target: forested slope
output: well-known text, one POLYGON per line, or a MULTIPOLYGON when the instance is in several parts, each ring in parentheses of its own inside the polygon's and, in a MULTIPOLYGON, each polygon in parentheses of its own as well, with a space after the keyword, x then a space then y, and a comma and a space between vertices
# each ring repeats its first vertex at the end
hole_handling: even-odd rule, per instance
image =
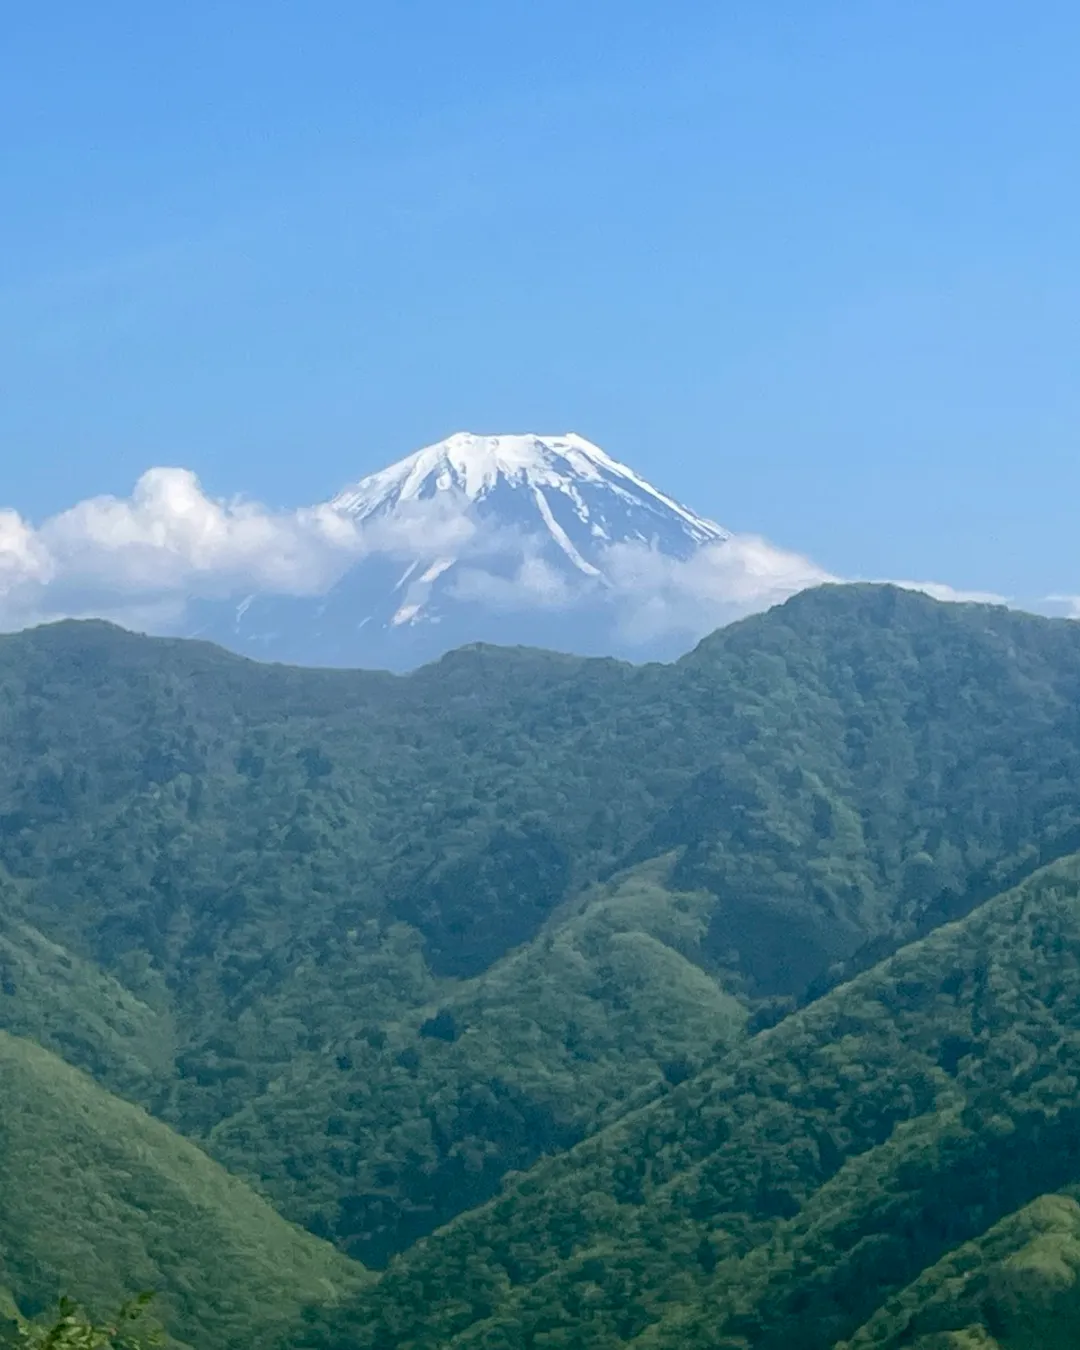
POLYGON ((633 1104, 690 1075, 716 1046, 732 1044, 742 1036, 747 1010, 687 956, 701 940, 703 898, 674 894, 659 884, 667 869, 647 868, 595 891, 549 932, 410 1017, 344 1036, 335 1057, 304 1056, 285 1069, 273 1086, 211 1132, 208 1146, 232 1171, 258 1180, 284 1213, 338 1238, 351 1253, 376 1264, 440 1222, 491 1197, 506 1169, 524 1169, 540 1154, 559 1152, 633 1104), (310 1180, 303 1190, 296 1185, 298 1172, 310 1180))
MULTIPOLYGON (((782 1283, 785 1262, 816 1271, 838 1306, 848 1300, 837 1237, 798 1224, 829 1205, 859 1161, 908 1177, 900 1141, 927 1154, 996 1138, 971 1104, 1009 1096, 982 1028, 963 1022, 996 978, 1014 954, 977 906, 1057 858, 1054 886, 1068 890, 1080 837, 1080 627, 986 607, 944 605, 889 587, 824 588, 715 635, 675 665, 638 667, 523 650, 465 649, 411 676, 257 666, 201 644, 143 639, 102 624, 63 624, 0 639, 0 1026, 47 1047, 202 1146, 291 1218, 376 1266, 466 1210, 473 1213, 393 1269, 361 1313, 375 1344, 503 1343, 576 1344, 574 1337, 697 1336, 706 1324, 763 1347, 788 1335, 799 1299, 819 1293, 782 1283), (957 961, 928 995, 866 994, 881 970, 813 999, 925 932, 933 962, 957 961), (950 953, 942 923, 972 912, 986 969, 950 953), (485 1209, 507 1171, 528 1173, 485 1209), (401 1293, 432 1250, 440 1264, 401 1293), (746 1041, 801 1001, 810 1007, 746 1041)), ((996 1219, 1075 1178, 1052 1176, 1004 1195, 995 1213, 892 1265, 904 1283, 996 1219)), ((851 1290, 875 1288, 863 1264, 879 1233, 854 1261, 851 1290)), ((859 1331, 847 1313, 827 1333, 837 1339, 859 1331)))
POLYGON ((0 1032, 0 1286, 14 1290, 25 1312, 33 1313, 65 1294, 80 1298, 103 1313, 144 1288, 158 1293, 157 1308, 173 1337, 199 1347, 251 1346, 293 1324, 305 1303, 323 1304, 360 1285, 365 1273, 327 1245, 286 1223, 268 1205, 193 1146, 136 1107, 124 1103, 42 1048, 0 1032))
POLYGON ((501 1174, 569 1143, 643 1092, 663 1090, 666 1064, 678 1078, 735 1029, 728 998, 797 997, 974 903, 1080 841, 1080 634, 1074 626, 983 607, 946 606, 892 588, 826 588, 715 635, 675 666, 635 667, 520 650, 464 649, 409 677, 257 666, 200 644, 146 640, 100 624, 64 624, 0 640, 0 855, 9 879, 0 900, 0 1023, 36 1037, 266 1185, 282 1210, 374 1262, 490 1193, 501 1174), (693 988, 719 1011, 706 1027, 692 997, 675 1000, 662 1036, 642 1040, 635 989, 693 988), (605 926, 579 916, 597 881, 650 887, 655 901, 605 926))
POLYGON ((1080 1326, 1080 1209, 1073 1193, 1043 1196, 995 1225, 982 1237, 955 1249, 884 1306, 870 1321, 836 1350, 977 1350, 1075 1350, 1080 1326))
POLYGON ((662 1099, 507 1186, 502 1196, 401 1256, 322 1344, 380 1350, 393 1346, 604 1347, 640 1340, 641 1346, 828 1350, 963 1242, 978 1238, 1011 1212, 1080 1178, 1080 856, 1050 867, 955 925, 949 925, 756 1038, 662 1099))

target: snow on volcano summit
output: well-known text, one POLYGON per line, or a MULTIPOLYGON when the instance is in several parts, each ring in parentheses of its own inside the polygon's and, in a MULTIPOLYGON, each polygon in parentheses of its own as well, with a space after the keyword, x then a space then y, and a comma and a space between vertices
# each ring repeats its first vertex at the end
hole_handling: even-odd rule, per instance
POLYGON ((405 668, 471 641, 524 642, 573 650, 613 650, 602 631, 611 618, 612 560, 627 546, 673 561, 686 561, 704 547, 729 540, 729 531, 675 501, 594 444, 576 434, 483 436, 463 432, 423 449, 346 487, 325 506, 351 520, 365 548, 328 594, 317 597, 254 596, 232 609, 225 633, 221 615, 207 615, 199 633, 261 658, 405 668))
POLYGON ((490 494, 501 482, 535 491, 553 490, 570 498, 580 519, 588 519, 589 509, 581 489, 602 487, 629 503, 647 504, 653 511, 678 517, 699 542, 726 537, 727 531, 701 518, 651 486, 629 468, 607 455, 601 448, 574 434, 543 437, 535 435, 482 436, 460 432, 445 440, 425 448, 341 491, 332 504, 362 518, 408 501, 429 498, 441 491, 457 491, 474 503, 490 494))
POLYGON ((480 509, 480 516, 502 513, 505 524, 543 526, 578 568, 601 572, 594 560, 584 565, 581 545, 595 540, 607 544, 636 541, 674 548, 679 557, 701 544, 728 538, 728 532, 677 503, 595 445, 575 434, 556 436, 520 435, 483 436, 460 432, 346 488, 331 503, 363 522, 385 517, 407 503, 429 501, 446 492, 480 509))

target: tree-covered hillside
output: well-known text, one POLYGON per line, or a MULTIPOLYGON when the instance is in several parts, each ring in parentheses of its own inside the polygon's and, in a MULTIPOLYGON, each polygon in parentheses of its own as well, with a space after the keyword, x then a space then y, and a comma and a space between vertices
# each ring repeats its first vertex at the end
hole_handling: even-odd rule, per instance
POLYGON ((327 1303, 363 1283, 364 1272, 325 1244, 286 1223, 262 1199, 163 1124, 93 1084, 87 1077, 33 1043, 0 1032, 0 1287, 13 1291, 24 1314, 32 1315, 70 1293, 103 1313, 143 1289, 157 1292, 157 1309, 175 1340, 202 1348, 253 1346, 293 1325, 305 1303, 327 1303))
POLYGON ((1071 1187, 1069 1193, 1043 1196, 994 1225, 985 1235, 954 1250, 888 1302, 849 1340, 836 1350, 977 1350, 1076 1350, 1080 1325, 1080 1206, 1071 1187))
POLYGON ((851 1348, 952 1345, 931 1335, 953 1330, 976 1345, 984 1331, 1007 1347, 1066 1344, 1075 1330, 1077 1252, 1075 1204, 1039 1198, 1080 1183, 1080 855, 1060 862, 757 1036, 663 1098, 505 1186, 499 1198, 414 1247, 324 1333, 318 1343, 344 1350, 444 1347, 508 1350, 543 1346, 595 1350, 631 1343, 645 1350, 827 1350, 848 1338, 851 1348), (1023 1329, 1041 1326, 1042 1342, 1023 1329))
POLYGON ((257 666, 201 644, 143 639, 102 624, 60 624, 0 641, 0 1025, 36 1039, 204 1146, 266 1193, 282 1212, 374 1264, 493 1193, 502 1175, 566 1147, 631 1106, 668 1091, 741 1034, 742 1004, 756 1026, 1080 845, 1080 629, 984 606, 947 606, 889 587, 825 588, 717 634, 676 665, 636 667, 522 650, 464 649, 411 676, 257 666))
POLYGON ((746 1009, 684 954, 700 938, 702 897, 672 895, 647 868, 597 890, 550 932, 501 960, 482 976, 450 988, 441 1002, 383 1027, 358 1027, 340 1042, 338 1056, 299 1056, 270 1088, 212 1131, 207 1145, 230 1169, 260 1184, 285 1214, 339 1239, 349 1252, 376 1264, 437 1224, 490 1198, 505 1170, 526 1168, 539 1154, 558 1152, 634 1104, 689 1076, 718 1044, 733 1044, 743 1033, 746 1009))
MULTIPOLYGON (((294 1282, 323 1338, 345 1346, 699 1344, 816 1347, 891 1335, 907 1306, 944 1307, 932 1272, 1042 1197, 1080 1180, 1070 1141, 1073 851, 1080 847, 1080 629, 986 607, 949 607, 890 588, 827 588, 716 635, 674 666, 636 667, 521 650, 465 649, 410 677, 260 667, 199 644, 145 640, 100 624, 64 624, 0 640, 0 1026, 46 1048, 198 1143, 285 1215, 376 1267, 424 1238, 338 1321, 317 1311, 320 1295, 294 1282), (930 939, 846 985, 838 983, 925 932, 930 939)), ((131 1189, 134 1164, 87 1166, 77 1212, 110 1216, 90 1265, 83 1220, 75 1247, 46 1241, 64 1206, 64 1156, 96 1157, 107 1132, 144 1161, 147 1117, 74 1077, 92 1097, 93 1146, 60 1132, 48 1166, 34 1161, 34 1137, 59 1130, 53 1118, 0 1111, 1 1168, 35 1200, 0 1211, 1 1285, 34 1305, 64 1290, 112 1303, 141 1283, 201 1290, 197 1327, 240 1339, 250 1291, 227 1309, 203 1263, 236 1270, 248 1291, 265 1288, 264 1246, 299 1238, 208 1235, 172 1219, 144 1260, 138 1211, 184 1190, 175 1176, 131 1189)), ((275 1218, 242 1190, 221 1193, 243 1231, 275 1218)), ((1008 1337, 975 1313, 948 1335, 1008 1337)), ((255 1296, 278 1326, 298 1296, 255 1296)))

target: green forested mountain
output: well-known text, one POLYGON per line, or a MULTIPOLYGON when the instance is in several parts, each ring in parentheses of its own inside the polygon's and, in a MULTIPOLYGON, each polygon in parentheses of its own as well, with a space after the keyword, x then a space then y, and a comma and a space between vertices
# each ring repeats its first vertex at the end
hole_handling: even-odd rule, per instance
MULTIPOLYGON (((324 1344, 368 1350, 391 1347, 617 1346, 827 1350, 848 1336, 853 1346, 913 1344, 907 1334, 920 1324, 964 1332, 985 1314, 999 1330, 1004 1324, 987 1302, 1005 1294, 985 1266, 1012 1241, 1028 1244, 1031 1224, 1009 1214, 1080 1179, 1080 856, 1041 871, 1017 889, 925 939, 730 1053, 675 1091, 506 1186, 498 1199, 413 1248, 327 1333, 324 1344), (957 1289, 949 1263, 983 1279, 957 1289)), ((1058 1216, 1023 1271, 1014 1260, 1012 1298, 1023 1300, 1027 1269, 1035 1304, 1053 1294, 1061 1307, 1076 1307, 1075 1205, 1046 1201, 1038 1212, 1058 1216), (1055 1288, 1045 1287, 1038 1252, 1057 1269, 1055 1288)))
MULTIPOLYGON (((143 639, 102 624, 61 624, 0 640, 0 1027, 45 1047, 201 1147, 285 1215, 375 1268, 401 1252, 377 1287, 336 1320, 311 1307, 312 1336, 342 1346, 712 1344, 805 1346, 893 1334, 889 1299, 940 1310, 956 1279, 931 1280, 943 1260, 1017 1214, 1080 1179, 1067 1165, 1031 1176, 993 1141, 1036 1126, 990 1109, 1019 1088, 1009 1017, 969 1025, 973 1007, 1014 1001, 1032 1027, 1027 970, 995 913, 1045 914, 1067 988, 1075 955, 1067 925, 1080 839, 1080 627, 871 586, 826 588, 716 634, 676 665, 638 667, 516 649, 466 648, 411 676, 257 666, 202 644, 143 639), (1008 1178, 979 1206, 961 1189, 963 1222, 923 1216, 969 1164, 1008 1178), (871 1230, 887 1194, 911 1249, 883 1259, 890 1232, 871 1230), (902 963, 914 953, 939 973, 932 997, 902 963), (984 965, 960 957, 964 943, 983 943, 984 965)), ((1072 1045, 1059 1013, 1032 1040, 1051 1036, 1067 1078, 1072 1045)), ((1040 1165, 1062 1153, 1046 1121, 1036 1129, 1040 1165)), ((998 1337, 1004 1326, 970 1319, 948 1335, 998 1337)))
POLYGON ((67 1293, 105 1309, 144 1289, 158 1293, 159 1310, 175 1338, 198 1347, 253 1345, 293 1323, 306 1303, 323 1304, 360 1285, 364 1272, 329 1246, 287 1224, 260 1198, 166 1126, 93 1084, 87 1077, 31 1042, 0 1033, 0 1286, 15 1291, 24 1312, 32 1314, 67 1293))
POLYGON ((286 1213, 341 1241, 348 1251, 377 1262, 446 1219, 491 1197, 506 1168, 525 1168, 542 1152, 558 1152, 662 1085, 685 1078, 717 1044, 730 1044, 743 1033, 746 1009, 679 950, 693 947, 701 924, 701 899, 674 896, 645 871, 596 892, 546 936, 510 954, 482 976, 448 990, 443 1001, 392 1023, 343 1035, 336 1056, 303 1055, 286 1067, 271 1087, 210 1132, 208 1146, 229 1168, 258 1180, 286 1213))
POLYGON ((1007 1350, 1075 1350, 1080 1326, 1080 1208, 1072 1193, 1043 1196, 993 1226, 985 1235, 952 1251, 888 1303, 839 1350, 889 1350, 909 1345, 921 1350, 962 1350, 966 1347, 1007 1350))

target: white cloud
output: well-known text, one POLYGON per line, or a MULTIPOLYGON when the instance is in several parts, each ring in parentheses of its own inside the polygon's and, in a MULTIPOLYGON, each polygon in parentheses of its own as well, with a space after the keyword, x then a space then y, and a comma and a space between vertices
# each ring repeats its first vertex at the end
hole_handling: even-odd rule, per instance
POLYGON ((1060 594, 1053 594, 1043 598, 1038 608, 1051 616, 1064 617, 1073 620, 1080 620, 1080 595, 1060 594))
MULTIPOLYGON (((491 541, 487 536, 475 540, 476 565, 458 572, 454 594, 505 611, 588 607, 600 599, 613 606, 620 639, 631 645, 646 646, 658 640, 676 638, 695 640, 734 620, 768 608, 811 586, 853 580, 832 574, 804 556, 781 548, 758 536, 740 535, 703 547, 687 559, 673 558, 644 543, 615 544, 606 550, 603 566, 606 579, 602 583, 583 577, 573 586, 540 557, 536 545, 515 535, 511 543, 525 560, 513 568, 493 572, 480 564, 490 561, 491 541)), ((942 583, 893 580, 892 585, 922 592, 943 602, 1009 604, 1011 600, 996 593, 958 589, 942 583)), ((1080 617, 1080 598, 1075 606, 1080 617)))
POLYGON ((326 506, 290 513, 274 513, 253 502, 222 503, 205 495, 195 475, 184 469, 154 468, 142 475, 129 499, 106 496, 90 499, 46 521, 38 535, 63 579, 78 579, 80 586, 100 586, 128 593, 187 591, 194 594, 227 592, 242 581, 291 594, 317 593, 333 580, 346 562, 361 551, 361 540, 352 522, 326 506))
MULTIPOLYGON (((503 611, 580 609, 586 615, 602 603, 624 642, 644 647, 659 639, 696 639, 731 620, 767 608, 810 586, 841 580, 804 557, 747 534, 706 546, 682 561, 643 544, 617 544, 606 550, 603 579, 559 570, 544 555, 551 542, 513 530, 478 528, 464 501, 448 493, 398 509, 392 517, 363 524, 328 505, 277 512, 253 501, 221 501, 208 495, 193 472, 160 466, 143 474, 128 497, 102 496, 86 500, 35 527, 13 510, 0 510, 0 629, 58 618, 98 616, 150 631, 182 631, 188 601, 263 593, 298 596, 324 594, 358 559, 376 552, 412 562, 419 557, 458 561, 449 579, 456 597, 503 611)), ((1006 597, 929 582, 897 582, 941 600, 1011 604, 1006 597)), ((406 609, 424 604, 441 564, 409 580, 403 600, 406 609)), ((1030 607, 1080 618, 1080 596, 1053 596, 1030 607)))
POLYGON ((905 581, 892 581, 888 583, 903 589, 918 591, 940 601, 956 603, 978 603, 994 605, 1009 605, 1013 603, 1009 598, 993 592, 958 589, 942 583, 905 581))
POLYGON ((161 466, 143 473, 129 497, 101 496, 84 501, 34 527, 12 510, 0 510, 0 626, 10 628, 64 616, 109 616, 134 626, 162 630, 179 625, 188 599, 228 596, 254 590, 291 595, 323 594, 357 559, 374 550, 409 557, 419 548, 464 546, 475 528, 453 502, 417 503, 392 522, 379 522, 361 530, 351 518, 328 505, 278 513, 252 501, 221 501, 208 496, 192 471, 161 466))
POLYGON ((453 578, 452 589, 455 598, 478 603, 499 611, 517 611, 534 609, 561 610, 581 603, 596 593, 595 578, 582 575, 574 585, 542 556, 542 550, 551 544, 550 539, 524 533, 520 530, 485 528, 473 537, 453 578))
MULTIPOLYGON (((437 498, 400 503, 392 518, 373 519, 364 523, 362 534, 362 551, 368 553, 379 552, 406 559, 439 555, 457 555, 470 549, 477 535, 477 525, 468 512, 467 501, 448 491, 437 498)), ((331 507, 319 508, 337 514, 331 507)))
POLYGON ((728 622, 777 603, 806 587, 838 579, 802 556, 780 549, 756 536, 744 535, 704 547, 686 560, 671 557, 644 543, 613 544, 604 552, 602 579, 555 570, 540 552, 551 541, 502 533, 496 538, 484 534, 473 541, 471 564, 458 570, 454 583, 454 595, 503 611, 588 609, 602 603, 615 617, 620 639, 632 645, 646 645, 658 639, 678 637, 694 640, 728 622), (493 559, 504 560, 514 557, 513 566, 490 567, 493 559))
POLYGON ((609 549, 607 571, 615 586, 622 634, 630 642, 645 643, 661 637, 680 634, 696 639, 730 621, 780 602, 806 587, 839 580, 806 558, 781 549, 756 536, 740 535, 706 546, 686 560, 673 559, 645 546, 618 544, 609 549))
POLYGON ((19 514, 12 510, 0 510, 0 597, 6 596, 28 581, 44 582, 51 578, 52 566, 48 552, 31 527, 19 514))

